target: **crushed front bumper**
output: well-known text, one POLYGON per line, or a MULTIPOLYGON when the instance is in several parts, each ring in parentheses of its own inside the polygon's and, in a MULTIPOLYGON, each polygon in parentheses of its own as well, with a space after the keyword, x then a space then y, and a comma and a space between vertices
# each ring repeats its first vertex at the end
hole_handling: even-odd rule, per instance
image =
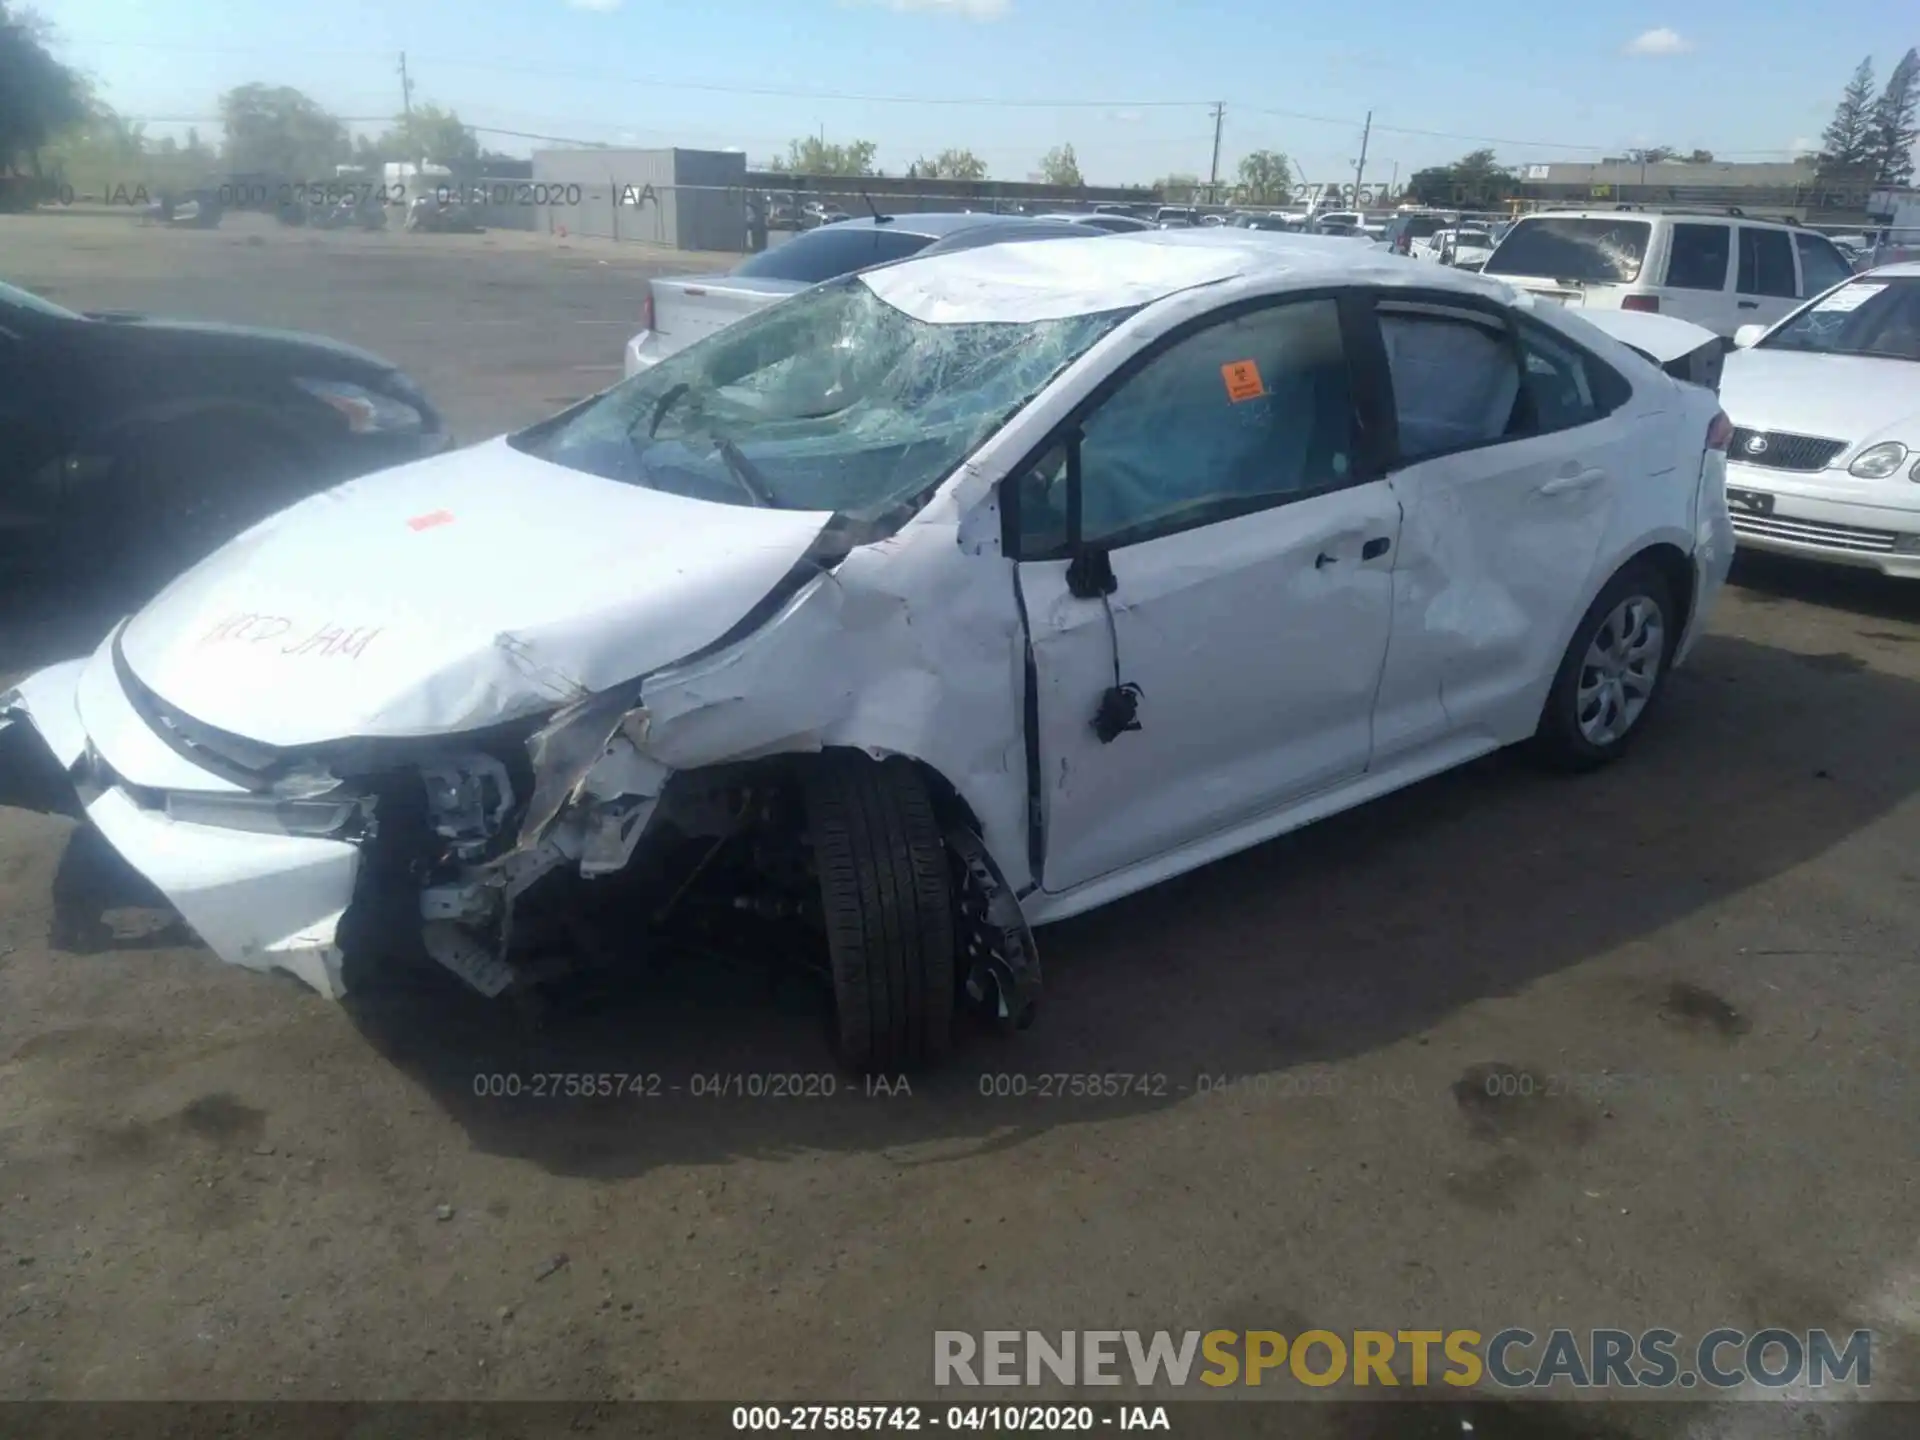
POLYGON ((93 824, 126 861, 155 885, 210 949, 227 962, 256 970, 289 972, 323 995, 339 1000, 345 993, 337 929, 353 896, 361 855, 359 847, 343 841, 230 830, 181 822, 138 803, 132 791, 114 781, 90 746, 75 702, 88 660, 74 660, 39 671, 0 700, 1 797, 40 809, 76 811, 93 824), (70 785, 69 797, 51 793, 57 776, 70 785))

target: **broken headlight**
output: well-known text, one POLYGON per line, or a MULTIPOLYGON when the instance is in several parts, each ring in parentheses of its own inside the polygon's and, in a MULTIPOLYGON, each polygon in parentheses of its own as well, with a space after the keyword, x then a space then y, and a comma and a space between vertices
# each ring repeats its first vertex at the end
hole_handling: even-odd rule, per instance
POLYGON ((419 771, 425 791, 428 820, 436 834, 451 843, 454 853, 464 860, 481 858, 512 812, 515 796, 508 770, 500 760, 486 754, 474 753, 448 757, 419 765, 419 771))

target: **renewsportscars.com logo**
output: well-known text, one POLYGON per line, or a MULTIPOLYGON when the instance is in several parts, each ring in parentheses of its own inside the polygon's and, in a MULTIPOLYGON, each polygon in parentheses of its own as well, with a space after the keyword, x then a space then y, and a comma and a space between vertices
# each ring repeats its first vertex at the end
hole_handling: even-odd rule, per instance
POLYGON ((1675 1330, 1552 1329, 1543 1336, 1514 1326, 1485 1337, 1476 1330, 1307 1330, 1290 1336, 1278 1331, 935 1331, 934 1384, 971 1387, 1156 1385, 1225 1387, 1297 1384, 1317 1388, 1339 1385, 1391 1387, 1437 1384, 1466 1388, 1486 1382, 1497 1388, 1666 1389, 1809 1386, 1870 1385, 1873 1335, 1864 1329, 1839 1337, 1822 1330, 1716 1328, 1689 1345, 1675 1330))

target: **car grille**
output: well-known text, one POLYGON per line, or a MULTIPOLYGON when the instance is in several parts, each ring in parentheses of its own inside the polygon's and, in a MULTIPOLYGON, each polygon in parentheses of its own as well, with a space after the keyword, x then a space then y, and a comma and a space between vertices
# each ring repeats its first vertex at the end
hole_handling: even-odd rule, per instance
POLYGON ((1776 432, 1757 431, 1744 428, 1735 428, 1728 452, 1729 460, 1761 467, 1791 471, 1819 471, 1845 448, 1846 441, 1776 432), (1762 442, 1758 452, 1751 448, 1755 440, 1762 442))
POLYGON ((1861 553, 1886 553, 1893 550, 1899 538, 1899 533, 1853 526, 1793 519, 1777 515, 1764 517, 1735 513, 1730 517, 1736 534, 1798 543, 1830 549, 1861 553))

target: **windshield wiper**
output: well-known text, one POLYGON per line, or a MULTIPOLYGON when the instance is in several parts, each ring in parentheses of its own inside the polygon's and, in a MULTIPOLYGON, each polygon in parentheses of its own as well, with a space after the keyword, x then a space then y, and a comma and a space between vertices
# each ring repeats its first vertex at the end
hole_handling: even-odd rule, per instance
POLYGON ((656 438, 659 426, 669 411, 689 391, 689 385, 683 381, 670 387, 656 404, 652 413, 647 432, 649 439, 656 438))
POLYGON ((762 473, 745 455, 734 442, 722 436, 714 435, 713 440, 716 449, 732 474, 758 506, 765 508, 777 508, 777 502, 762 473))

